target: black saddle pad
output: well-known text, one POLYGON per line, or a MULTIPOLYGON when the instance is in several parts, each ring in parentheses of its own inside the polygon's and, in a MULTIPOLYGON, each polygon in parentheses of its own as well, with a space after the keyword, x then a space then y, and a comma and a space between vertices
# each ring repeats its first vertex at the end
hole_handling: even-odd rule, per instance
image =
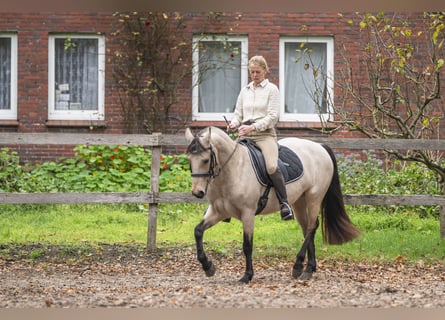
MULTIPOLYGON (((286 184, 298 180, 303 174, 303 166, 301 160, 295 152, 285 146, 279 145, 279 157, 278 164, 283 175, 286 184)), ((261 150, 253 140, 245 138, 238 142, 248 148, 250 158, 256 175, 259 182, 264 186, 273 185, 268 174, 267 174, 264 157, 261 150)))

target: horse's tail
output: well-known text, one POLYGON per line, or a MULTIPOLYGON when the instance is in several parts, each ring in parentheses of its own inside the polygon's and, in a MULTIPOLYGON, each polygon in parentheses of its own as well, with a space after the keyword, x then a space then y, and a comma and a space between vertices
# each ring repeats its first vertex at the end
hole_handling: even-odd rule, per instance
POLYGON ((324 242, 331 244, 342 244, 351 240, 352 240, 360 235, 360 231, 353 225, 348 216, 345 209, 341 187, 339 178, 337 162, 334 154, 331 148, 324 144, 323 146, 330 156, 334 166, 333 176, 327 192, 323 200, 321 210, 322 214, 322 229, 324 242))

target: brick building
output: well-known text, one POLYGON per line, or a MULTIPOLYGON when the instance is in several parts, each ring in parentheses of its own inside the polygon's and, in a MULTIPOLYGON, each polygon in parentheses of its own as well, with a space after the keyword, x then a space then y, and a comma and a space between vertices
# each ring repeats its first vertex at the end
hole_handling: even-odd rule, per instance
MULTIPOLYGON (((280 87, 282 97, 280 119, 277 127, 281 136, 306 136, 320 134, 321 122, 317 107, 321 110, 322 117, 328 117, 333 97, 341 96, 340 89, 334 86, 329 77, 318 79, 313 85, 305 72, 309 68, 307 63, 294 63, 301 48, 310 48, 316 63, 324 73, 335 77, 344 63, 343 56, 339 54, 346 45, 350 55, 357 58, 352 62, 360 64, 360 54, 352 54, 357 48, 357 37, 348 24, 348 13, 341 20, 337 13, 316 12, 312 13, 222 13, 212 17, 207 13, 181 13, 186 27, 184 32, 190 43, 199 42, 201 49, 213 59, 227 53, 227 45, 231 46, 229 67, 208 71, 208 77, 197 85, 195 68, 178 86, 178 99, 169 112, 181 120, 168 122, 166 133, 181 133, 185 126, 199 128, 210 125, 225 126, 223 115, 230 115, 240 88, 248 82, 246 62, 250 56, 260 54, 266 57, 270 67, 269 79, 280 87), (316 86, 320 93, 309 95, 316 86), (314 98, 321 100, 320 105, 315 105, 314 98), (331 97, 330 101, 324 101, 326 96, 331 97)), ((79 12, 8 13, 0 12, 0 86, 0 132, 67 132, 128 133, 128 124, 121 103, 121 95, 114 76, 116 59, 112 59, 121 48, 115 33, 119 18, 111 12, 88 13, 79 12)), ((53 159, 69 154, 69 148, 20 147, 19 152, 24 160, 37 161, 53 159)), ((195 54, 190 45, 189 64, 197 66, 206 54, 195 54)), ((354 136, 358 133, 339 130, 337 136, 354 136)), ((367 75, 358 73, 353 75, 359 81, 367 75)), ((153 27, 146 23, 147 28, 153 27)), ((419 12, 419 22, 422 16, 419 12)))

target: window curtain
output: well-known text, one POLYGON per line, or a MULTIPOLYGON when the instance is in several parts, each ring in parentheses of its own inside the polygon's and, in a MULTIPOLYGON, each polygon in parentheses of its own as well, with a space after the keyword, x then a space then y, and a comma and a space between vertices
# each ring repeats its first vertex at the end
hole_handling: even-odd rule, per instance
POLYGON ((57 38, 55 41, 55 69, 56 103, 56 109, 83 110, 98 110, 98 105, 98 39, 70 39, 69 41, 65 38, 57 38))
POLYGON ((11 38, 0 38, 0 109, 6 110, 11 108, 11 38))
MULTIPOLYGON (((241 55, 232 53, 233 49, 227 49, 222 42, 216 41, 203 41, 200 43, 199 62, 199 72, 200 82, 198 86, 199 90, 199 112, 233 112, 241 86, 241 55)), ((230 47, 238 46, 238 52, 241 52, 241 42, 230 42, 230 47)))
POLYGON ((327 95, 326 72, 327 62, 326 55, 327 48, 325 43, 305 43, 303 48, 300 48, 301 43, 285 43, 285 113, 313 114, 318 113, 319 108, 321 113, 327 113, 327 108, 326 93, 327 95), (303 53, 304 48, 311 49, 311 53, 303 53), (317 73, 314 77, 313 65, 317 69, 317 73), (296 51, 301 49, 301 52, 296 51))

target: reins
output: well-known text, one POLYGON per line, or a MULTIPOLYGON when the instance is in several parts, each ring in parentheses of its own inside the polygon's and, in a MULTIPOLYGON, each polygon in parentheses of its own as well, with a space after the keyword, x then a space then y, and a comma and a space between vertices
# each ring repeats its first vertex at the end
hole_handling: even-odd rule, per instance
POLYGON ((236 151, 238 147, 239 143, 239 139, 241 138, 238 137, 235 142, 236 142, 235 147, 227 159, 224 163, 224 164, 221 165, 220 168, 219 172, 223 171, 222 170, 231 159, 236 151))

